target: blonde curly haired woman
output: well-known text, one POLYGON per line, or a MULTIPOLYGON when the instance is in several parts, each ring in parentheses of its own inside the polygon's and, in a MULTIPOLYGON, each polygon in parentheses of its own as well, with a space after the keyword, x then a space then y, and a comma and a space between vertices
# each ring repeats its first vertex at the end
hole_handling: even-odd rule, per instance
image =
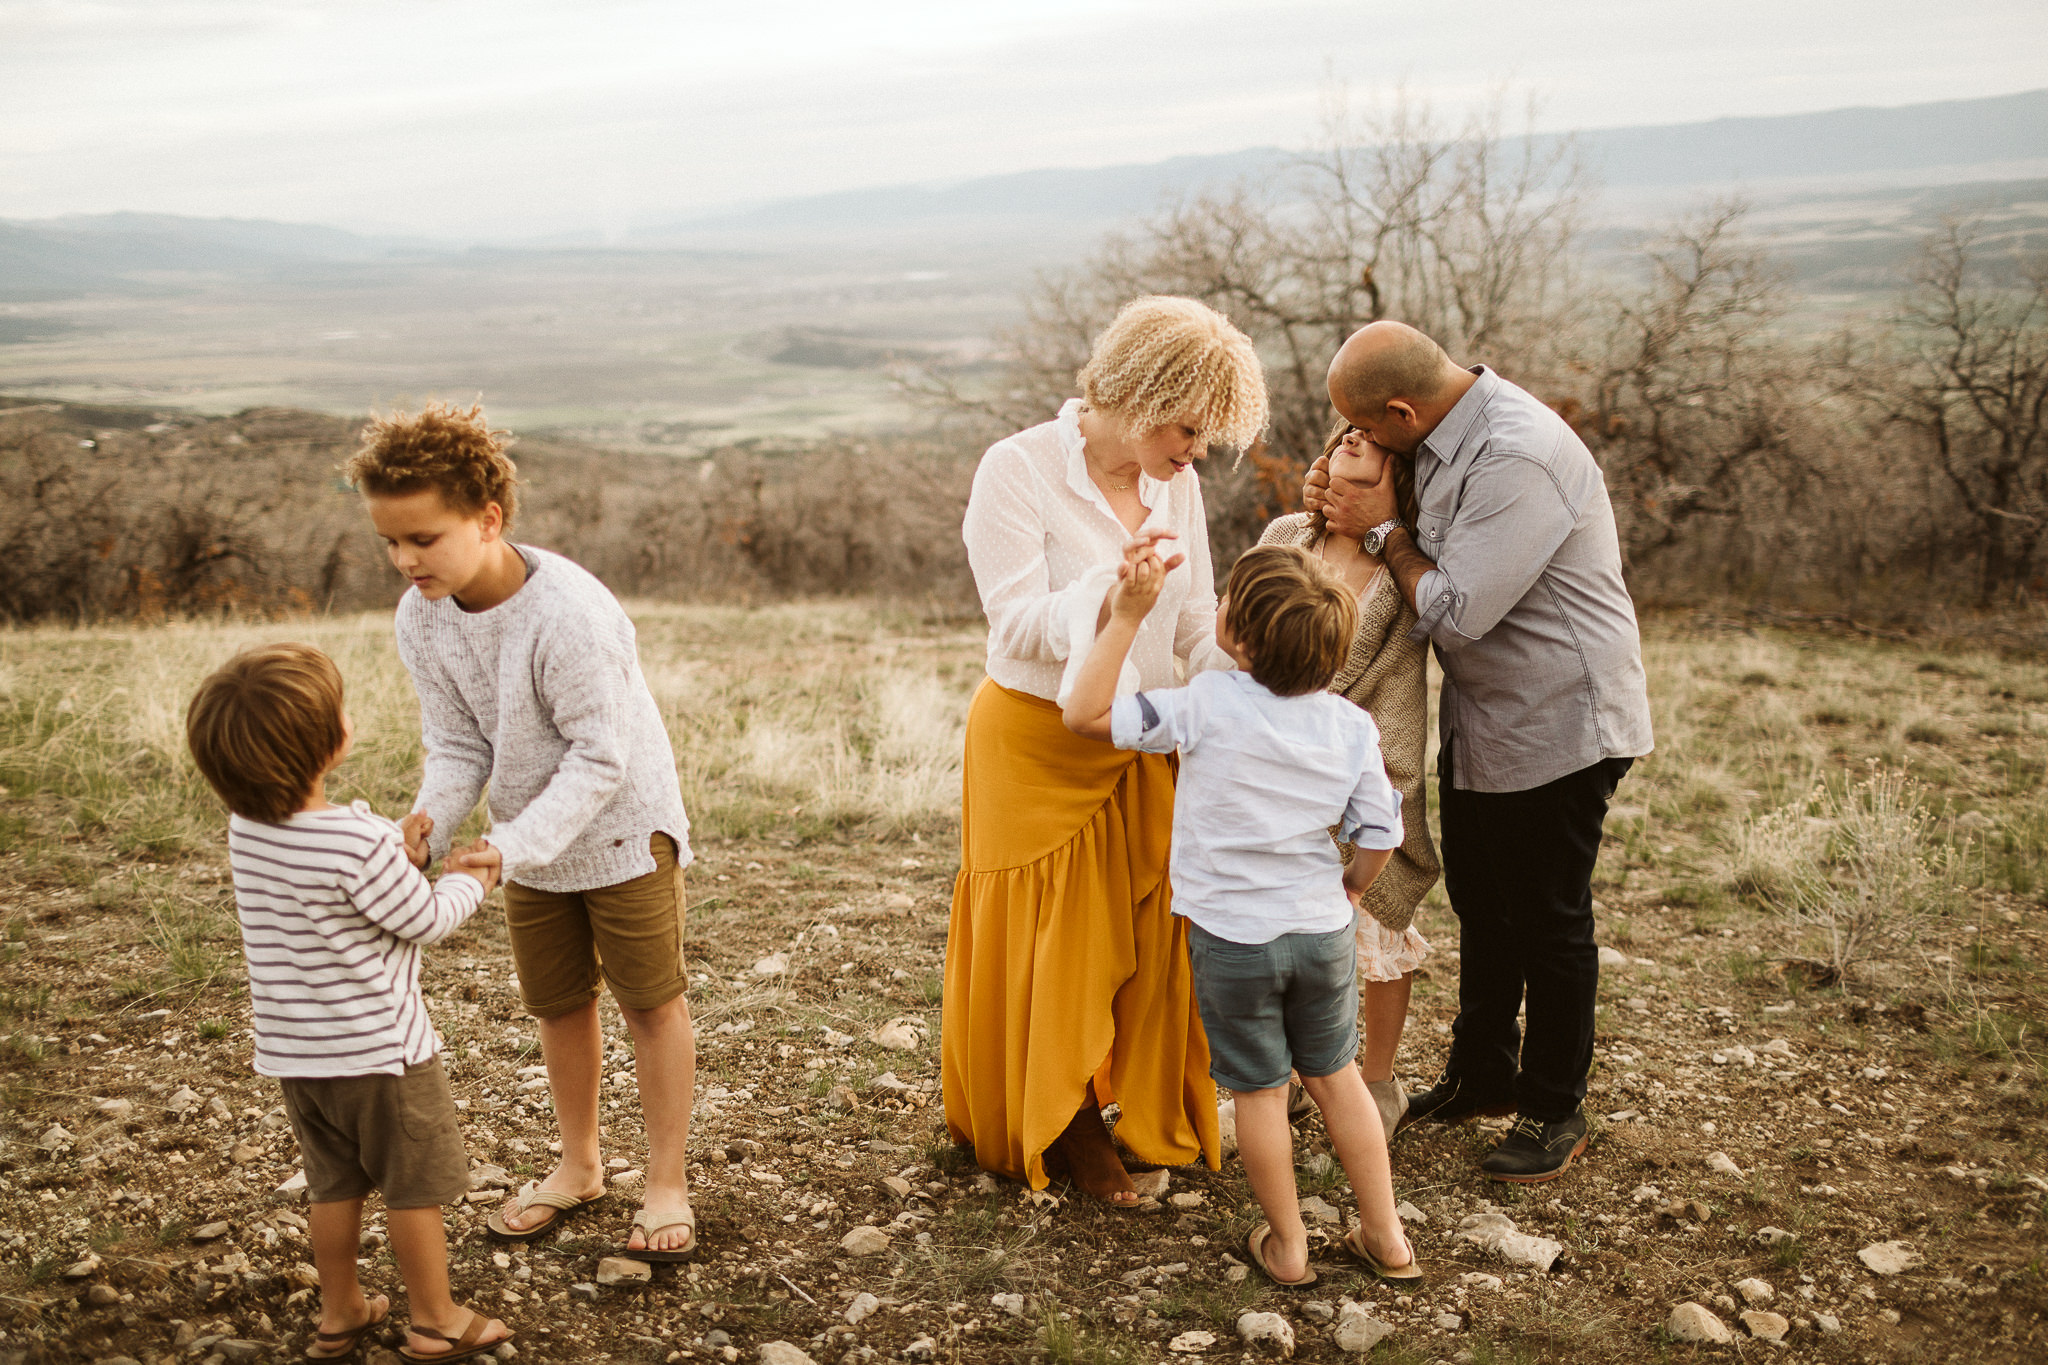
POLYGON ((1130 563, 1156 544, 1172 572, 1135 642, 1118 691, 1174 686, 1177 674, 1232 666, 1214 640, 1216 603, 1202 494, 1193 466, 1212 445, 1248 446, 1267 421, 1264 377, 1251 342, 1221 314, 1191 299, 1150 296, 1131 301, 1100 336, 1058 418, 996 442, 979 463, 962 532, 989 624, 987 675, 968 714, 963 779, 962 860, 951 915, 942 1035, 944 1100, 949 1129, 985 1169, 1044 1188, 1049 1168, 1114 1208, 1142 1205, 1101 1118, 1105 1104, 1120 1105, 1119 1139, 1141 1160, 1157 1164, 1220 1163, 1217 1111, 1206 1042, 1193 996, 1184 921, 1174 919, 1166 877, 1175 770, 1172 760, 1076 736, 1063 725, 1061 705, 1130 563))

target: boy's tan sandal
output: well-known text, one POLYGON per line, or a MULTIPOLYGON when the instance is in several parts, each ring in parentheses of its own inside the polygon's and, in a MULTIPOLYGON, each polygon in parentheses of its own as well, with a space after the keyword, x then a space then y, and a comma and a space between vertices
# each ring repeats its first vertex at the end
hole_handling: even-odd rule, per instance
POLYGON ((1246 1246, 1247 1252, 1260 1271, 1278 1287, 1286 1289, 1305 1289, 1317 1283, 1318 1275, 1312 1266, 1306 1266, 1301 1276, 1295 1279, 1283 1279, 1273 1271, 1266 1257, 1266 1245, 1273 1235, 1269 1222, 1261 1222, 1248 1236, 1246 1246))
POLYGON ((1370 1272, 1380 1279, 1397 1282, 1420 1281, 1426 1277, 1414 1255, 1412 1241, 1410 1245, 1411 1259, 1403 1265, 1393 1266, 1379 1259, 1364 1244, 1362 1225, 1353 1225, 1341 1242, 1342 1247, 1354 1257, 1363 1263, 1370 1272))
POLYGON ((656 1236, 673 1228, 684 1227, 689 1233, 680 1248, 664 1249, 620 1247, 613 1254, 619 1257, 646 1262, 671 1263, 687 1260, 695 1254, 697 1247, 694 1212, 687 1202, 679 1208, 659 1211, 643 1208, 634 1215, 631 1225, 642 1233, 644 1241, 651 1244, 656 1236))
POLYGON ((487 1220, 487 1233, 494 1239, 507 1242, 529 1242, 548 1234, 577 1212, 602 1200, 603 1192, 585 1199, 542 1189, 531 1180, 518 1194, 497 1209, 487 1220), (534 1208, 554 1210, 551 1216, 528 1228, 514 1228, 504 1221, 507 1215, 519 1216, 534 1208))

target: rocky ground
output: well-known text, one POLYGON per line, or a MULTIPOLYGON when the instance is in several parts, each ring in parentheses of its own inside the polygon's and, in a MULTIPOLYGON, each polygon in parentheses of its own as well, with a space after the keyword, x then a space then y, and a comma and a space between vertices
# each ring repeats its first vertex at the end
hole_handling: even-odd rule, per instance
MULTIPOLYGON (((1652 639, 1658 694, 1696 719, 1623 789, 1598 879, 1606 957, 1590 1151, 1555 1185, 1490 1185, 1474 1169, 1492 1134, 1482 1127, 1404 1134, 1394 1152, 1397 1189, 1430 1278, 1416 1294, 1394 1294, 1336 1252, 1346 1191, 1313 1120, 1300 1131, 1301 1191, 1322 1246, 1312 1292, 1276 1291, 1243 1263, 1256 1212, 1238 1167, 1166 1171, 1158 1213, 1125 1213, 984 1176, 946 1138, 938 1095, 939 976, 955 852, 944 830, 874 836, 790 821, 729 839, 707 828, 688 882, 701 1089, 691 1143, 703 1253, 690 1267, 604 1266, 635 1208, 641 1142, 628 1044, 611 1014, 607 1108, 614 1191, 552 1241, 503 1249, 481 1235, 489 1208, 550 1165, 548 1101, 495 909, 429 954, 426 983, 467 1120, 475 1191, 449 1218, 457 1293, 518 1329, 513 1358, 540 1361, 1159 1361, 1293 1353, 1294 1359, 1464 1363, 1684 1359, 2031 1361, 2045 1358, 2048 1163, 2039 1032, 2042 901, 2021 868, 1973 884, 1961 917, 1888 975, 1822 988, 1784 950, 1784 933, 1735 888, 1708 798, 1761 779, 1708 771, 1733 744, 1702 717, 1749 724, 1780 694, 1788 725, 1822 725, 1829 753, 1900 742, 1919 705, 1946 716, 1937 746, 1956 792, 2008 775, 1984 823, 2014 830, 2041 814, 2036 732, 2048 692, 2034 672, 2002 691, 1971 675, 1810 642, 1736 648, 1662 629, 1652 639), (1843 696, 1879 671, 1906 694, 1883 736, 1843 696), (1828 660, 1850 681, 1810 681, 1828 660)), ((274 1084, 248 1072, 247 1006, 222 859, 210 845, 156 851, 132 829, 86 821, 84 787, 0 809, 0 1361, 242 1362, 292 1359, 308 1336, 314 1299, 295 1155, 274 1084)), ((1438 949, 1418 986, 1402 1066, 1413 1087, 1440 1065, 1455 1002, 1456 924, 1436 902, 1419 919, 1438 949)), ((374 1201, 362 1252, 366 1282, 405 1308, 374 1201)))
MULTIPOLYGON (((1811 1359, 2040 1359, 2043 1231, 2038 1092, 1934 1050, 1924 1008, 1883 1009, 1788 989, 1780 978, 1737 987, 1720 967, 1679 962, 1701 942, 1680 913, 1637 913, 1627 953, 1609 951, 1592 1150, 1563 1182, 1519 1191, 1483 1182, 1472 1167, 1489 1138, 1478 1128, 1401 1138, 1395 1164, 1417 1246, 1433 1274, 1417 1295, 1389 1294, 1333 1252, 1344 1188, 1310 1123, 1302 1140, 1304 1197, 1328 1237, 1317 1291, 1286 1296, 1244 1272, 1241 1239, 1256 1219, 1238 1170, 1169 1172, 1161 1213, 1120 1214, 983 1176, 946 1141, 937 1098, 936 1003, 950 857, 916 843, 713 844, 690 876, 702 1090, 693 1137, 703 1256, 688 1268, 599 1267, 631 1216, 639 1146, 629 1054, 616 1031, 609 1088, 616 1191, 552 1242, 502 1249, 481 1236, 488 1208, 549 1161, 549 1115, 530 1028, 517 1010, 500 921, 488 916, 431 956, 427 987, 444 1030, 475 1164, 471 1201, 450 1214, 458 1292, 518 1328, 517 1356, 538 1360, 755 1360, 766 1342, 787 1341, 817 1360, 1120 1360, 1239 1353, 1241 1328, 1284 1334, 1298 1359, 1337 1359, 1385 1331, 1376 1353, 1387 1360, 1634 1359, 1688 1328, 1811 1359)), ((15 885, 10 986, 60 996, 33 1066, 15 1052, 0 1199, 5 1360, 243 1361, 287 1358, 306 1335, 313 1296, 293 1144, 271 1083, 248 1074, 241 999, 228 971, 206 988, 122 1001, 119 988, 145 953, 126 915, 63 887, 15 885)), ((1411 1024, 1410 1070, 1419 1078, 1442 1049, 1454 953, 1442 952, 1411 1024)), ((396 1294, 396 1277, 374 1215, 363 1244, 367 1280, 396 1294)), ((222 896, 218 866, 197 862, 165 873, 222 896)), ((2034 953, 2037 935, 2006 923, 1985 938, 2034 953)))

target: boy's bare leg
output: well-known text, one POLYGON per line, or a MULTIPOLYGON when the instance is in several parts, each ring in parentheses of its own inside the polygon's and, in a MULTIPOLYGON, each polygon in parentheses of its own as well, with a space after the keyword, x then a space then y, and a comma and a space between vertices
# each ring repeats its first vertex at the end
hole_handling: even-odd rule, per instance
POLYGON ((1292 1133, 1287 1118, 1287 1086, 1249 1092, 1235 1092, 1239 1153, 1255 1195, 1273 1232, 1265 1244, 1266 1262, 1276 1279, 1300 1279, 1309 1264, 1306 1230, 1300 1215, 1292 1152, 1292 1133))
MULTIPOLYGON (((592 1197, 604 1189, 598 1130, 598 1107, 602 1065, 602 1040, 597 1001, 594 997, 586 1005, 563 1014, 536 1020, 561 1142, 560 1161, 541 1183, 541 1188, 580 1199, 592 1197)), ((558 1211, 542 1207, 504 1215, 504 1224, 518 1231, 549 1220, 558 1211)))
MULTIPOLYGON (((1359 1207, 1361 1235, 1366 1247, 1390 1266, 1405 1265, 1414 1259, 1395 1211, 1388 1149, 1379 1114, 1358 1068, 1348 1065, 1325 1077, 1303 1077, 1303 1084, 1322 1112, 1330 1140, 1352 1186, 1359 1207)), ((1239 1102, 1240 1149, 1244 1146, 1244 1105, 1239 1102)))
MULTIPOLYGON (((387 1224, 391 1248, 407 1290, 409 1323, 413 1327, 427 1327, 455 1339, 470 1326, 471 1311, 455 1304, 450 1291, 443 1210, 436 1205, 418 1208, 387 1210, 387 1224)), ((409 1331, 405 1349, 419 1356, 447 1352, 448 1343, 409 1331)), ((491 1319, 484 1329, 483 1340, 499 1340, 511 1335, 502 1322, 491 1319)))
POLYGON ((1395 1058, 1408 1014, 1414 974, 1409 973, 1392 982, 1359 980, 1362 1005, 1364 1035, 1361 1050, 1362 1076, 1368 1083, 1393 1079, 1395 1058))
MULTIPOLYGON (((686 1161, 686 1143, 694 1098, 695 1066, 694 1034, 686 997, 680 996, 647 1011, 622 1007, 621 1012, 634 1041, 636 1072, 648 1147, 643 1207, 657 1212, 678 1209, 689 1201, 686 1161)), ((679 1227, 663 1231, 649 1244, 639 1228, 634 1229, 627 1244, 630 1249, 680 1250, 691 1235, 679 1227)))
POLYGON ((363 1296, 357 1272, 363 1199, 359 1198, 311 1203, 309 1210, 309 1236, 314 1262, 320 1278, 322 1313, 316 1331, 328 1333, 347 1333, 363 1325, 374 1313, 373 1305, 363 1296))

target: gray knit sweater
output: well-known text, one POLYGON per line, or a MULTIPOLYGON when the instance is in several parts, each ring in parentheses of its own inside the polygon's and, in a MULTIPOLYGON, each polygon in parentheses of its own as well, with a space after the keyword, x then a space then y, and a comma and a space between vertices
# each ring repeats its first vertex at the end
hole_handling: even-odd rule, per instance
POLYGON ((657 830, 675 839, 680 866, 691 862, 688 828, 670 742, 638 662, 634 626, 608 588, 574 562, 547 551, 517 546, 528 567, 528 580, 511 598, 486 612, 465 612, 451 597, 429 602, 414 588, 401 600, 396 617, 397 645, 420 699, 426 754, 424 780, 414 808, 433 817, 432 853, 439 859, 488 784, 492 824, 487 838, 502 854, 505 878, 543 891, 570 892, 613 885, 655 870, 648 842, 657 830))

